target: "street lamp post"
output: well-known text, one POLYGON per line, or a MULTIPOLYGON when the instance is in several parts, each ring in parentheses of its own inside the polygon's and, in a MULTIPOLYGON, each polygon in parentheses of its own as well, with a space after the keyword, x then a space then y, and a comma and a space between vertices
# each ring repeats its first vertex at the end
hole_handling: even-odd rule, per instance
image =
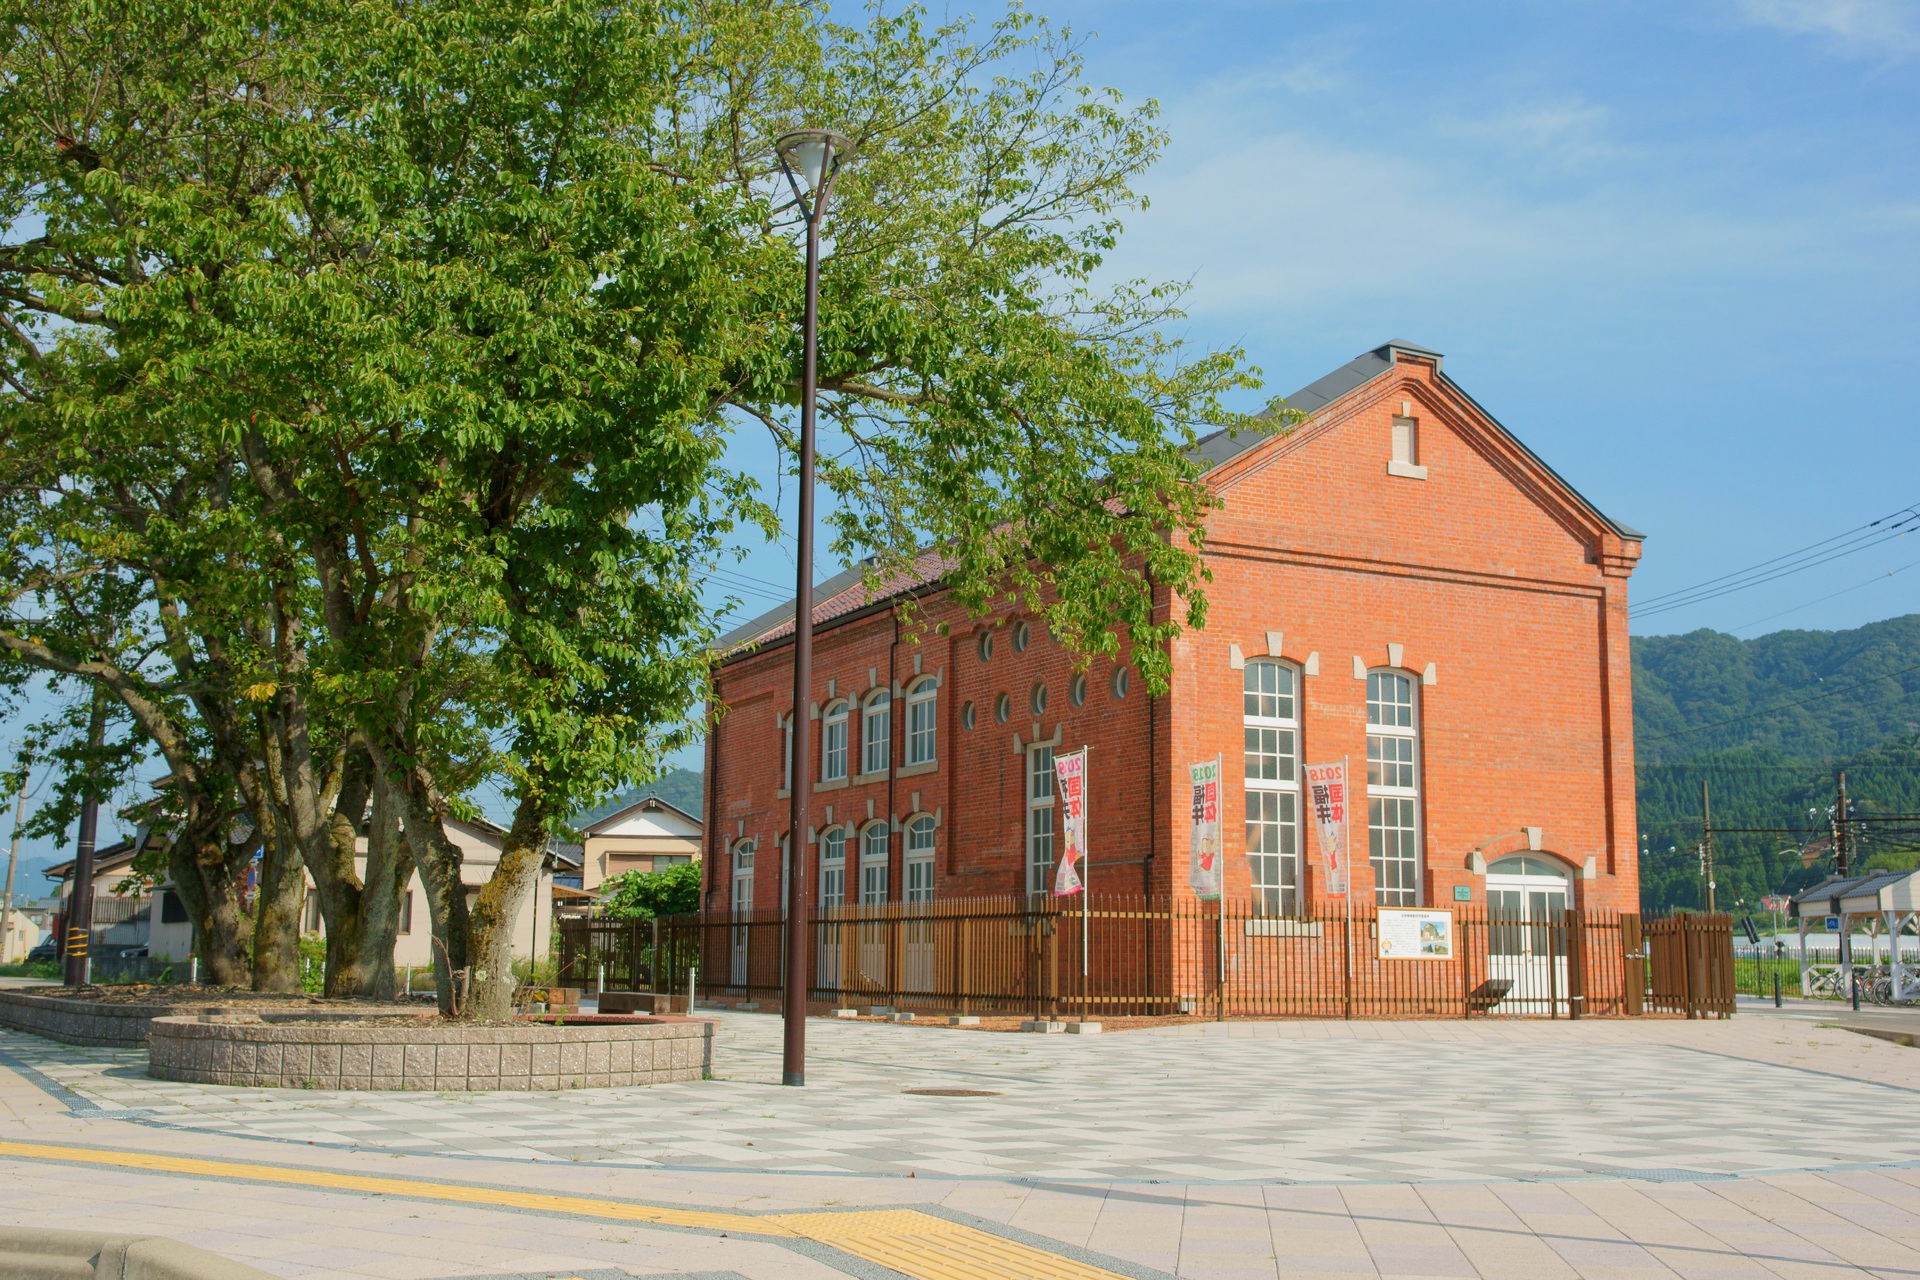
POLYGON ((805 1026, 808 965, 808 927, 806 858, 806 809, 810 791, 811 739, 804 713, 810 707, 817 339, 820 229, 825 216, 835 172, 851 148, 850 140, 829 130, 802 130, 780 137, 775 149, 806 221, 806 265, 800 443, 794 653, 794 687, 787 888, 787 952, 784 989, 783 1086, 805 1085, 805 1026))

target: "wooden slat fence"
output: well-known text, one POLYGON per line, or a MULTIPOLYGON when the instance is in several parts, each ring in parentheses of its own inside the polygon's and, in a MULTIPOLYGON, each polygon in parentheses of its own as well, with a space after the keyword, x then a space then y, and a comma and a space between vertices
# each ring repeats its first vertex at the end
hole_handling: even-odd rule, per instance
MULTIPOLYGON (((1453 953, 1437 959, 1381 959, 1377 947, 1379 917, 1371 904, 1289 918, 1261 915, 1248 905, 1096 895, 1083 915, 1077 901, 978 898, 831 908, 809 923, 809 999, 816 1004, 957 1013, 1016 1013, 1035 1017, 1157 1015, 1312 1017, 1633 1016, 1648 1010, 1700 1016, 1732 1011, 1730 918, 1677 916, 1643 922, 1638 914, 1569 910, 1549 920, 1509 920, 1478 906, 1453 907, 1453 953)), ((688 967, 695 964, 704 996, 777 1004, 783 989, 785 921, 777 912, 672 918, 649 922, 571 921, 560 925, 563 983, 591 987, 604 964, 607 987, 684 991, 688 967)))

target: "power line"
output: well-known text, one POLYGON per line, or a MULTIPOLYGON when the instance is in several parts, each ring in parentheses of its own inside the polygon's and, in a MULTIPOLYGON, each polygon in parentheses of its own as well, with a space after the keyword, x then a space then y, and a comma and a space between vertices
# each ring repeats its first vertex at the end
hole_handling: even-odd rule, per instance
POLYGON ((1729 632, 1736 632, 1801 610, 1873 585, 1919 565, 1920 561, 1914 561, 1854 585, 1790 608, 1729 628, 1729 632))
POLYGON ((1813 568, 1903 536, 1920 523, 1920 507, 1909 506, 1866 524, 1737 571, 1721 575, 1693 585, 1649 597, 1630 607, 1630 615, 1644 618, 1710 600, 1813 568))

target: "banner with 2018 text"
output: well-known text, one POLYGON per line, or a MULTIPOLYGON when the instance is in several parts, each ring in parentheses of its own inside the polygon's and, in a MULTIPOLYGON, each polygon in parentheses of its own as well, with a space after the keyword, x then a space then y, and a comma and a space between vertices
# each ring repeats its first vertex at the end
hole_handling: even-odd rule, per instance
POLYGON ((1082 870, 1087 853, 1087 821, 1086 788, 1087 753, 1084 747, 1080 751, 1054 757, 1062 844, 1053 891, 1054 896, 1067 896, 1084 891, 1085 885, 1082 870))
POLYGON ((1347 761, 1306 766, 1306 777, 1320 845, 1325 876, 1324 896, 1341 897, 1348 893, 1348 810, 1347 761))
POLYGON ((1222 891, 1222 841, 1220 799, 1221 759, 1217 757, 1212 760, 1191 765, 1192 800, 1190 834, 1190 884, 1197 897, 1204 900, 1219 899, 1222 891))

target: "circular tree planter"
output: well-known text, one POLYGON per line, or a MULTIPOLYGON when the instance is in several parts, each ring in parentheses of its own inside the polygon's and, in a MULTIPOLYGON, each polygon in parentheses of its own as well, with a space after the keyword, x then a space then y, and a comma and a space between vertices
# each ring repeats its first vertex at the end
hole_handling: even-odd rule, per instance
POLYGON ((431 1017, 329 1019, 267 1014, 153 1018, 148 1028, 149 1075, 166 1080, 224 1085, 334 1090, 525 1091, 628 1086, 703 1079, 710 1073, 715 1021, 680 1017, 611 1016, 490 1024, 464 1023, 431 1017))

